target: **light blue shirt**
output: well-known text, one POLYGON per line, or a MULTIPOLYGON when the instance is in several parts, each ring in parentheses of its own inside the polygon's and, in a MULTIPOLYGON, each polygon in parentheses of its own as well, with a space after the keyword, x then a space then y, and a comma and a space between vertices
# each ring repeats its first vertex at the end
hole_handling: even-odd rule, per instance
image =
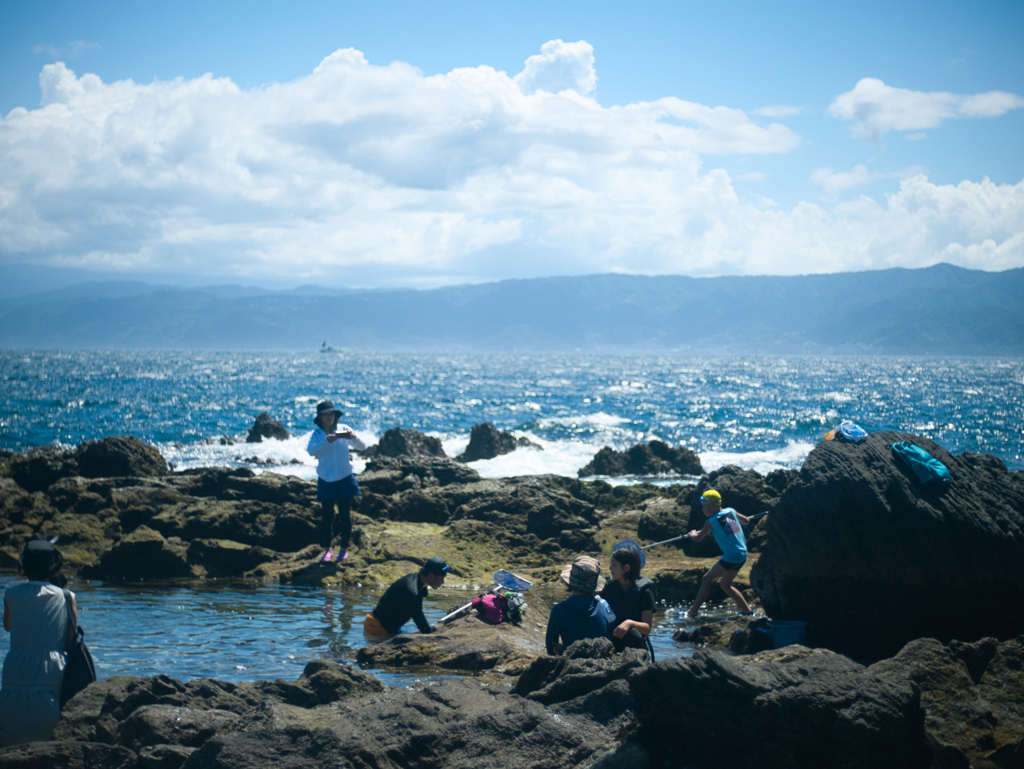
POLYGON ((734 509, 725 507, 722 511, 708 519, 712 533, 723 554, 723 559, 729 563, 741 563, 747 559, 747 550, 743 531, 734 509))

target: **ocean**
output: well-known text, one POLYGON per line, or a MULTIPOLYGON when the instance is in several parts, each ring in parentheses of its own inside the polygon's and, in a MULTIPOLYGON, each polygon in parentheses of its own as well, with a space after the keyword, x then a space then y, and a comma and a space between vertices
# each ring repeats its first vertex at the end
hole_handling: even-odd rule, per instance
MULTIPOLYGON (((193 352, 181 351, 63 351, 1 350, 0 355, 0 447, 15 451, 46 444, 76 445, 83 440, 128 433, 154 443, 175 469, 226 464, 315 478, 315 465, 304 452, 317 402, 328 397, 345 412, 343 419, 370 445, 390 427, 412 428, 440 438, 450 457, 466 449, 472 425, 487 421, 539 445, 471 465, 486 478, 545 473, 574 476, 603 445, 623 450, 638 442, 658 439, 695 450, 707 471, 732 463, 764 474, 778 468, 798 468, 821 436, 847 418, 870 430, 893 429, 926 436, 955 452, 993 453, 1014 470, 1024 469, 1024 361, 1015 359, 842 357, 730 358, 659 356, 193 352), (242 443, 257 414, 264 411, 284 423, 294 437, 253 444, 242 443)), ((81 616, 101 676, 167 674, 182 680, 206 676, 232 681, 298 676, 307 660, 323 655, 349 661, 364 642, 360 621, 382 592, 376 587, 313 589, 212 580, 196 583, 122 585, 76 580, 81 616)), ((690 655, 693 649, 672 640, 673 632, 685 624, 680 606, 660 610, 651 636, 659 658, 690 655)), ((424 605, 431 622, 479 591, 482 586, 448 584, 424 605)), ((373 671, 391 684, 406 685, 437 674, 373 671)), ((528 603, 560 601, 563 591, 539 585, 528 593, 528 603)), ((21 581, 16 574, 3 574, 0 588, 21 581)), ((0 660, 7 654, 8 634, 0 633, 0 660)))
POLYGON ((727 357, 475 354, 395 354, 294 352, 84 351, 1 350, 0 355, 0 448, 19 450, 45 444, 70 444, 127 432, 154 443, 177 469, 210 465, 247 466, 313 478, 316 468, 304 450, 318 400, 330 399, 345 412, 343 420, 371 445, 390 427, 412 428, 440 438, 450 457, 465 450, 472 425, 485 421, 541 446, 472 464, 485 478, 544 473, 574 476, 603 445, 622 450, 638 442, 656 439, 694 449, 708 471, 731 463, 763 473, 779 468, 798 468, 818 440, 843 419, 851 419, 869 431, 893 429, 926 436, 955 453, 967 451, 994 454, 1015 470, 1024 469, 1024 360, 990 358, 796 357, 727 357), (249 426, 264 410, 295 435, 289 440, 242 445, 249 426))

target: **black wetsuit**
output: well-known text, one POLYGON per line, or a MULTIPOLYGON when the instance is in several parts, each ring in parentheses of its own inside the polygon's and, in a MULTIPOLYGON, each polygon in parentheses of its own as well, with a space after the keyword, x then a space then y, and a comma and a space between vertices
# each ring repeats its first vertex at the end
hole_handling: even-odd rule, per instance
POLYGON ((432 629, 425 618, 422 607, 423 598, 428 594, 427 585, 420 586, 418 572, 413 572, 393 583, 385 592, 372 613, 388 633, 397 634, 401 628, 409 619, 413 619, 421 633, 431 633, 432 629))

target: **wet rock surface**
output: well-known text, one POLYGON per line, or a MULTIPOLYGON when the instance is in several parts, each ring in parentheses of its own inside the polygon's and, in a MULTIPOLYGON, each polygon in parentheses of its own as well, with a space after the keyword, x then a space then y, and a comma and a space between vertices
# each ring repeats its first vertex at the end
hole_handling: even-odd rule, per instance
POLYGON ((545 654, 544 638, 547 622, 547 613, 532 605, 528 605, 525 619, 518 624, 504 622, 498 625, 489 624, 472 613, 439 626, 439 631, 429 634, 402 634, 383 642, 360 648, 356 658, 361 665, 372 667, 402 668, 420 666, 476 672, 491 671, 508 676, 518 676, 536 658, 545 654))
POLYGON ((775 618, 808 621, 807 641, 858 657, 879 658, 896 653, 906 642, 923 637, 972 641, 988 636, 1010 640, 1024 631, 1024 483, 993 456, 967 453, 955 457, 928 439, 895 432, 879 432, 859 444, 836 441, 822 442, 810 453, 797 478, 790 481, 766 521, 766 542, 750 578, 768 613, 775 618), (889 445, 904 439, 920 445, 948 467, 954 481, 948 488, 924 485, 892 455, 889 445))

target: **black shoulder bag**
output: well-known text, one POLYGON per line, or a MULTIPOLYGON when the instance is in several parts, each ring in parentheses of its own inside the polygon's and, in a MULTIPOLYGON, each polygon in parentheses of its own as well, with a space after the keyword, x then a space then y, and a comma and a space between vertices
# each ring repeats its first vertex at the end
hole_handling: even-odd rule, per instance
MULTIPOLYGON (((84 632, 80 625, 76 624, 73 639, 67 644, 66 653, 67 658, 62 681, 60 697, 60 709, 76 694, 84 689, 91 683, 97 680, 93 658, 84 640, 84 632)), ((71 609, 71 599, 69 591, 64 589, 68 625, 74 622, 71 609)))

